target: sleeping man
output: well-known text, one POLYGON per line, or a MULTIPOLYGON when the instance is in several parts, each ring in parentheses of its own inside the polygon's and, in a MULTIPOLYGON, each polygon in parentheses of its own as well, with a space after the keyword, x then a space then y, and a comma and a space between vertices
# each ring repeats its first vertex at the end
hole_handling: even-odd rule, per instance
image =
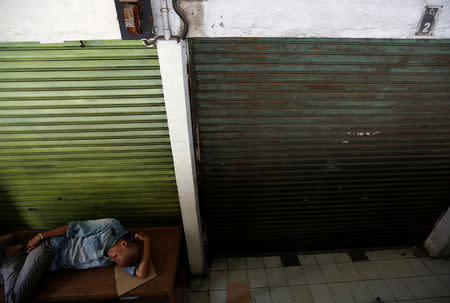
MULTIPOLYGON (((4 284, 6 303, 18 303, 27 302, 31 297, 42 277, 48 270, 52 271, 66 268, 81 269, 109 266, 115 263, 119 266, 124 267, 130 274, 144 279, 149 272, 150 260, 150 238, 143 233, 139 233, 133 236, 128 233, 116 219, 98 219, 100 220, 77 221, 71 222, 67 225, 51 230, 36 234, 27 244, 26 248, 19 245, 9 247, 0 253, 0 285, 4 284)), ((11 235, 0 237, 0 241, 8 242, 12 239, 11 235)))

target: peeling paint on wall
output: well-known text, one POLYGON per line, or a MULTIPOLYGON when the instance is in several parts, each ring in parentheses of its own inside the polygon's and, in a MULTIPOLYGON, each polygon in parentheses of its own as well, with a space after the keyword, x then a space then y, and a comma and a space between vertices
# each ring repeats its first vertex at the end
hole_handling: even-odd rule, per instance
POLYGON ((355 132, 347 132, 347 135, 362 136, 372 136, 379 135, 380 133, 380 131, 359 131, 355 132))

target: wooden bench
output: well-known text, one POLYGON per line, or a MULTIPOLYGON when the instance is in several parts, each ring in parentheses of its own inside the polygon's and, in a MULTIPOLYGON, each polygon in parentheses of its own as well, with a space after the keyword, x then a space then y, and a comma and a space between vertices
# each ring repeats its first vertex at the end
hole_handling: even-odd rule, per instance
MULTIPOLYGON (((122 297, 142 297, 138 302, 182 302, 183 297, 185 274, 186 276, 186 264, 184 256, 180 258, 181 237, 182 231, 181 227, 155 227, 151 228, 129 228, 128 231, 133 232, 142 231, 150 235, 151 241, 151 257, 158 277, 153 279, 133 290, 123 295, 122 297)), ((51 272, 46 275, 34 297, 33 302, 58 302, 96 300, 100 300, 117 298, 117 295, 113 267, 106 267, 83 270, 64 270, 55 272, 51 272)), ((2 285, 1 290, 1 298, 0 302, 4 302, 4 291, 2 285)), ((20 236, 23 237, 30 234, 30 232, 19 232, 20 236)))

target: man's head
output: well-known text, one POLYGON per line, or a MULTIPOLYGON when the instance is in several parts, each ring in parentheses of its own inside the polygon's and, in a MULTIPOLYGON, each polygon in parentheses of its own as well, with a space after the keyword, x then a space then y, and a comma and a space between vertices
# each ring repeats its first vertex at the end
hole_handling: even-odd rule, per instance
POLYGON ((130 242, 122 238, 117 241, 117 242, 107 253, 111 261, 122 267, 127 267, 132 266, 136 264, 140 261, 141 257, 141 250, 139 245, 135 242, 130 242))

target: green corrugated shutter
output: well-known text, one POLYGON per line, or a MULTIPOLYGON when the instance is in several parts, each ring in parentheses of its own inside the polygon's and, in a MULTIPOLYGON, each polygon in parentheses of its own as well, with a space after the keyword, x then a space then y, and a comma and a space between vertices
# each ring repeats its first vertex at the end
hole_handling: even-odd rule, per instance
POLYGON ((193 94, 194 116, 198 128, 200 180, 200 202, 212 248, 223 250, 293 250, 410 244, 422 242, 435 221, 450 202, 450 40, 322 39, 193 39, 190 45, 193 94))
POLYGON ((180 212, 165 110, 157 50, 144 47, 140 41, 87 41, 84 49, 76 42, 42 45, 38 43, 0 43, 0 213, 1 229, 32 228, 48 228, 72 220, 105 217, 116 217, 129 226, 145 226, 180 223, 180 212))

